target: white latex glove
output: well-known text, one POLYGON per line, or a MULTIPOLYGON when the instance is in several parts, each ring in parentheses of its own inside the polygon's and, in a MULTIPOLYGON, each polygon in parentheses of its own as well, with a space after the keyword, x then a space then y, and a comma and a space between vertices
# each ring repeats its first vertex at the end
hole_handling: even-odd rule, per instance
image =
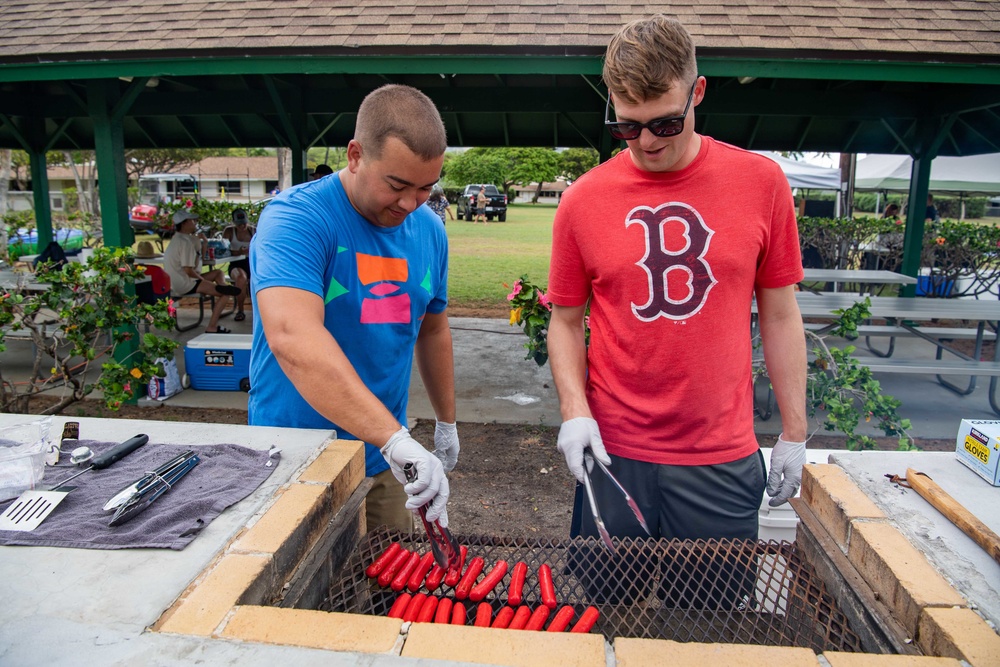
POLYGON ((611 465, 611 460, 605 450, 597 422, 593 418, 579 417, 562 423, 557 440, 557 447, 566 459, 569 470, 579 482, 584 483, 583 457, 585 448, 589 447, 594 457, 607 465, 611 465))
POLYGON ((791 442, 784 440, 782 434, 775 445, 771 454, 767 484, 767 493, 771 498, 768 504, 772 507, 782 505, 795 495, 801 484, 802 468, 806 461, 806 442, 791 442))
POLYGON ((442 463, 445 472, 451 472, 454 468, 457 462, 460 448, 456 424, 438 421, 436 423, 434 440, 435 444, 435 449, 434 453, 442 463))
POLYGON ((446 506, 450 490, 441 462, 419 443, 410 436, 408 429, 400 428, 381 449, 381 453, 389 464, 394 477, 404 486, 404 490, 409 497, 405 505, 407 509, 415 510, 426 505, 426 518, 431 521, 440 519, 443 526, 447 526, 446 506), (413 483, 407 481, 403 467, 410 463, 415 474, 413 483))

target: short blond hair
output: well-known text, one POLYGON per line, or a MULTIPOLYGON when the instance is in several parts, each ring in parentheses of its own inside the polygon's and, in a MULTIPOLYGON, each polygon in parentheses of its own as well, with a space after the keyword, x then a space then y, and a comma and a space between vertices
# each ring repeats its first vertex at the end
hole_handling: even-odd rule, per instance
POLYGON ((678 83, 684 86, 690 86, 698 75, 694 43, 689 33, 679 21, 661 14, 657 14, 647 19, 636 20, 623 26, 611 39, 606 52, 603 70, 603 79, 609 90, 614 96, 633 104, 656 98, 669 91, 678 83))
POLYGON ((443 122, 435 105, 425 94, 412 87, 390 83, 375 90, 365 97, 358 110, 355 132, 355 138, 373 159, 379 159, 386 140, 392 136, 400 140, 415 154, 426 161, 442 156, 448 146, 443 122))

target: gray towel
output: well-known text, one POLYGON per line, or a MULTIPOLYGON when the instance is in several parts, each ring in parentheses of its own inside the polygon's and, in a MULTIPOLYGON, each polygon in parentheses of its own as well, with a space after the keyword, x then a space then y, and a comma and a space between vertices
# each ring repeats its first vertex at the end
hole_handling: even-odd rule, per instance
MULTIPOLYGON (((103 549, 146 548, 168 548, 180 550, 193 541, 203 528, 228 507, 248 496, 275 470, 279 456, 270 457, 267 451, 256 450, 234 444, 191 446, 156 444, 150 442, 107 468, 84 473, 68 484, 76 487, 35 530, 30 532, 0 531, 0 544, 103 549), (144 511, 123 525, 113 528, 108 525, 115 512, 103 510, 103 505, 120 490, 187 449, 193 450, 201 459, 200 463, 144 511)), ((79 469, 60 467, 47 469, 42 481, 43 488, 66 478, 79 469)), ((78 444, 89 446, 97 455, 118 444, 83 440, 78 444)), ((1 512, 11 503, 2 503, 1 512)))

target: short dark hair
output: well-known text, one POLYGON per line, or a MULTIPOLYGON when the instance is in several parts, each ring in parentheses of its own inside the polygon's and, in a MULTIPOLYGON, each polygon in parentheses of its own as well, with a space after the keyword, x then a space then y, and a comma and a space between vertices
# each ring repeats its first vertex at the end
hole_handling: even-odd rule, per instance
POLYGON ((433 102, 423 93, 412 87, 390 83, 375 90, 365 97, 358 110, 355 133, 355 138, 373 158, 379 159, 387 137, 395 137, 401 141, 415 154, 425 160, 437 158, 444 154, 447 144, 445 128, 439 113, 433 102))
POLYGON ((313 175, 318 176, 323 176, 328 175, 333 173, 332 169, 329 165, 325 164, 320 164, 315 167, 313 171, 313 175))

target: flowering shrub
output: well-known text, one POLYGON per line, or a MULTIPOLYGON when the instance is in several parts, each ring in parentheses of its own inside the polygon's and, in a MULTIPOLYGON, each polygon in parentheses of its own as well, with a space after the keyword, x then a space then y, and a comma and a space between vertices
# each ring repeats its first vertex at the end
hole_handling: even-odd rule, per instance
POLYGON ((39 268, 33 280, 50 283, 49 289, 43 292, 27 291, 23 286, 0 294, 0 352, 6 351, 5 338, 11 333, 26 332, 34 347, 32 378, 21 383, 5 376, 0 362, 0 410, 7 412, 28 412, 31 398, 43 392, 61 390, 60 400, 44 412, 54 414, 98 389, 102 391, 108 408, 118 409, 122 403, 139 395, 152 376, 164 373, 153 361, 159 357, 171 357, 177 345, 175 341, 148 333, 138 335, 138 328, 145 325, 166 330, 173 328, 169 301, 159 301, 154 305, 139 303, 134 294, 134 283, 145 274, 131 263, 132 249, 97 248, 86 265, 71 262, 61 269, 39 268), (85 373, 100 358, 104 358, 97 381, 88 384, 85 373), (136 350, 126 355, 122 349, 129 349, 134 336, 139 336, 136 350))
POLYGON ((503 283, 504 287, 512 290, 506 297, 511 306, 510 319, 510 326, 519 325, 528 337, 528 342, 523 345, 529 351, 525 359, 533 359, 538 366, 544 366, 548 359, 547 344, 547 334, 551 313, 551 303, 543 290, 529 281, 527 275, 523 275, 511 286, 503 283))

